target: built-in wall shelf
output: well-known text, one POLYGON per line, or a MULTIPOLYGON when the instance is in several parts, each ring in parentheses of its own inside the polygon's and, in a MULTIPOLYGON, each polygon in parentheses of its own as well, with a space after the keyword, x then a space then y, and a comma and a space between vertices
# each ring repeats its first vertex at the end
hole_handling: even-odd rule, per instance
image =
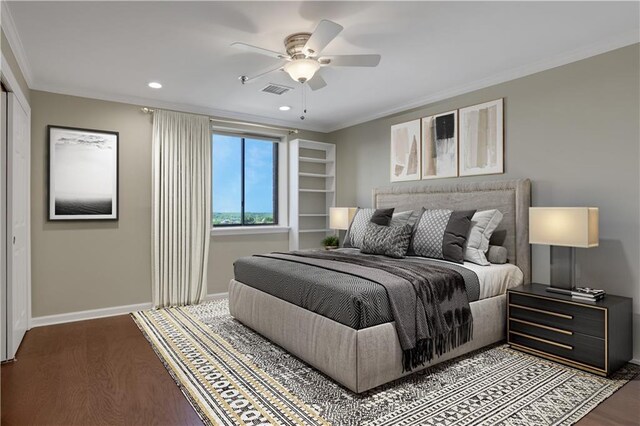
POLYGON ((319 163, 326 164, 333 163, 333 160, 320 158, 308 157, 298 157, 299 162, 315 163, 319 163))
POLYGON ((304 193, 330 193, 334 192, 333 190, 329 189, 299 189, 299 192, 304 193))
POLYGON ((335 206, 336 149, 334 144, 300 139, 296 139, 289 142, 289 223, 290 227, 289 240, 289 250, 320 248, 322 240, 325 236, 335 234, 330 228, 329 209, 335 206), (315 213, 300 213, 302 211, 315 213))
POLYGON ((326 174, 309 173, 301 172, 300 171, 299 176, 304 177, 324 178, 332 178, 335 176, 326 174))

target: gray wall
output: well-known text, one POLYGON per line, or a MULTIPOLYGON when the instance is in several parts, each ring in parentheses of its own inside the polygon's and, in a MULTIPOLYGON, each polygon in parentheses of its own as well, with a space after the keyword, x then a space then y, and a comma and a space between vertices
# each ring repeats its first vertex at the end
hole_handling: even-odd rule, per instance
POLYGON ((140 112, 136 106, 36 91, 31 91, 32 119, 31 169, 32 295, 32 313, 33 317, 108 307, 151 302, 151 117, 140 112), (120 132, 119 149, 119 222, 47 222, 47 141, 46 128, 48 124, 114 131, 120 132))
MULTIPOLYGON (((32 207, 32 310, 34 317, 108 307, 151 302, 151 137, 152 125, 151 116, 142 113, 139 106, 36 91, 31 91, 32 120, 31 193, 32 207), (47 222, 47 171, 46 128, 48 124, 116 131, 120 132, 120 159, 119 168, 120 190, 120 219, 116 222, 47 222)), ((288 234, 221 236, 212 237, 210 251, 208 293, 226 292, 229 280, 232 276, 232 263, 237 257, 263 252, 288 249, 288 234)), ((302 131, 297 137, 323 140, 327 135, 302 131)))
MULTIPOLYGON (((371 206, 371 188, 389 185, 389 139, 390 125, 503 97, 505 113, 505 175, 438 180, 432 184, 456 181, 462 182, 527 177, 532 179, 533 206, 595 206, 600 208, 600 244, 598 248, 578 250, 579 283, 604 288, 609 292, 634 298, 635 359, 640 359, 640 176, 639 172, 640 82, 639 45, 637 44, 581 61, 401 113, 337 131, 329 135, 329 139, 337 143, 338 175, 338 206, 371 206)), ((533 258, 534 280, 548 281, 548 248, 534 246, 533 258)), ((409 182, 395 185, 416 184, 409 182)))

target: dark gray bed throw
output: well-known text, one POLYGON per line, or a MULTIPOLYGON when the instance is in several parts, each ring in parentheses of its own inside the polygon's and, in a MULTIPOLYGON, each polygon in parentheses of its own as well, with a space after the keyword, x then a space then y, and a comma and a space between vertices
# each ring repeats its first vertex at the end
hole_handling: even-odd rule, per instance
POLYGON ((315 251, 298 251, 296 252, 266 254, 262 256, 303 263, 360 277, 382 285, 387 292, 400 344, 403 350, 403 371, 409 371, 471 340, 473 332, 473 321, 463 278, 461 274, 448 268, 430 264, 423 264, 370 255, 315 251))

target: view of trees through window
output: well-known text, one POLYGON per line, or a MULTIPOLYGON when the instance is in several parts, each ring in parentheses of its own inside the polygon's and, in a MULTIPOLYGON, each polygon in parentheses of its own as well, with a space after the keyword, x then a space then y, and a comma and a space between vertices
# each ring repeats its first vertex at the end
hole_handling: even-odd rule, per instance
POLYGON ((245 138, 246 137, 221 134, 212 134, 212 226, 239 226, 272 225, 277 223, 277 142, 272 140, 245 138))

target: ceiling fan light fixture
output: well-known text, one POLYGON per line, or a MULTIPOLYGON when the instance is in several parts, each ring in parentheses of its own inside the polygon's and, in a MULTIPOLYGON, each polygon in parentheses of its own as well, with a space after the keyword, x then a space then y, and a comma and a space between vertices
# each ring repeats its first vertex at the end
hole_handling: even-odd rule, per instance
POLYGON ((288 73, 293 80, 303 83, 309 80, 313 77, 320 67, 320 64, 316 60, 305 58, 307 59, 299 59, 293 60, 289 62, 284 66, 284 70, 288 73))

